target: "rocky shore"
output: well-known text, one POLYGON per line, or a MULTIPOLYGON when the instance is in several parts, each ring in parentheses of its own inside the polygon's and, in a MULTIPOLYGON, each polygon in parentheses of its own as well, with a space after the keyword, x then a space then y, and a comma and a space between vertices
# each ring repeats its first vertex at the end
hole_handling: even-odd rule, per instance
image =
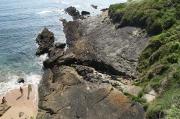
POLYGON ((114 24, 111 23, 106 11, 100 15, 67 22, 66 20, 62 20, 64 27, 64 31, 67 40, 66 44, 62 43, 54 43, 54 34, 45 28, 38 36, 36 40, 39 46, 36 54, 41 55, 47 53, 49 58, 44 63, 44 74, 39 87, 39 109, 37 119, 144 119, 145 115, 143 107, 138 103, 133 101, 123 94, 126 93, 137 96, 141 92, 141 88, 132 85, 130 82, 137 79, 137 63, 139 55, 145 47, 148 41, 147 35, 140 29, 133 27, 125 27, 116 29, 114 24))

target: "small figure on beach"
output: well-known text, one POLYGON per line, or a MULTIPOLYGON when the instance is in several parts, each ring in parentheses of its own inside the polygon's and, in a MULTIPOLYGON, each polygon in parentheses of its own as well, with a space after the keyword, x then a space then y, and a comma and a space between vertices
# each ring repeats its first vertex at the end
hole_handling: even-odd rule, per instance
POLYGON ((21 96, 23 96, 23 90, 21 86, 20 89, 21 96))
POLYGON ((32 92, 32 85, 30 84, 28 84, 28 94, 27 98, 29 101, 31 90, 32 92))
POLYGON ((2 100, 1 104, 6 104, 7 102, 5 97, 3 97, 2 100))

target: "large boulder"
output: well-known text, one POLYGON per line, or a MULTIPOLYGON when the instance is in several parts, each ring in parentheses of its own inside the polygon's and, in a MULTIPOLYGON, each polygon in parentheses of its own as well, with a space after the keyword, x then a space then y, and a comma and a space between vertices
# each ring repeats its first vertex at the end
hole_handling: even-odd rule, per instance
POLYGON ((24 78, 20 78, 16 81, 19 83, 25 83, 25 82, 24 78))
POLYGON ((36 55, 41 55, 47 53, 48 53, 50 48, 53 47, 54 42, 55 38, 53 33, 46 28, 44 28, 42 32, 37 36, 36 41, 39 46, 37 50, 36 55))
POLYGON ((90 15, 90 12, 86 11, 82 11, 81 14, 83 16, 90 15))
POLYGON ((81 16, 79 11, 74 7, 71 6, 65 9, 66 14, 67 12, 71 17, 72 15, 73 20, 76 20, 80 18, 81 16))

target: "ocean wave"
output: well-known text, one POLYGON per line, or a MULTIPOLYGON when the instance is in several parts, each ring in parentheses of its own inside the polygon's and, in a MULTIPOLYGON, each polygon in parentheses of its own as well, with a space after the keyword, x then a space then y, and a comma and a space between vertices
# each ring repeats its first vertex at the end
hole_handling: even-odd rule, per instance
POLYGON ((49 57, 47 56, 49 55, 46 54, 42 55, 40 57, 39 56, 37 60, 39 61, 37 61, 40 66, 42 67, 43 65, 43 61, 44 61, 49 57))
POLYGON ((37 13, 37 14, 42 16, 46 16, 50 14, 64 14, 64 9, 46 9, 48 10, 44 10, 37 13))
POLYGON ((24 75, 26 76, 22 77, 15 75, 10 75, 6 78, 10 79, 6 82, 1 82, 0 85, 1 89, 0 90, 0 94, 3 95, 4 95, 8 92, 12 90, 17 89, 21 86, 28 84, 31 84, 37 86, 39 83, 42 77, 41 75, 37 74, 27 74, 29 75, 24 75), (20 83, 19 83, 16 81, 20 78, 24 78, 25 82, 24 84, 20 83))
POLYGON ((52 2, 59 3, 66 5, 69 5, 70 3, 66 1, 68 0, 52 0, 52 2))

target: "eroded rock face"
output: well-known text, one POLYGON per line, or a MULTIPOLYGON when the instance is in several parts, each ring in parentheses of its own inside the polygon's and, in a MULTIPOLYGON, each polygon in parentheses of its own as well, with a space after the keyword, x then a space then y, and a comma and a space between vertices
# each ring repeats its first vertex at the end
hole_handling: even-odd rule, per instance
POLYGON ((118 29, 115 29, 115 27, 110 21, 107 15, 108 14, 103 13, 103 15, 94 17, 91 17, 84 20, 78 21, 80 22, 74 21, 69 22, 65 24, 64 24, 66 37, 67 39, 67 43, 70 48, 70 49, 75 55, 77 59, 80 59, 86 61, 100 62, 107 65, 111 66, 116 72, 115 74, 123 75, 132 79, 137 78, 137 70, 136 72, 137 63, 139 55, 141 52, 145 47, 148 41, 148 37, 144 34, 142 30, 134 27, 126 27, 118 29))
POLYGON ((138 55, 146 41, 147 40, 144 35, 140 35, 136 28, 129 27, 119 30, 115 30, 113 25, 109 22, 108 18, 102 15, 103 16, 92 17, 85 20, 79 20, 67 22, 63 20, 64 30, 67 40, 68 49, 65 52, 62 45, 57 44, 48 49, 48 54, 49 58, 44 63, 44 74, 39 87, 39 109, 37 119, 144 119, 144 111, 140 104, 133 102, 125 96, 122 92, 125 85, 121 80, 133 79, 135 73, 136 73, 135 69, 138 55), (120 81, 117 77, 119 77, 120 81))

